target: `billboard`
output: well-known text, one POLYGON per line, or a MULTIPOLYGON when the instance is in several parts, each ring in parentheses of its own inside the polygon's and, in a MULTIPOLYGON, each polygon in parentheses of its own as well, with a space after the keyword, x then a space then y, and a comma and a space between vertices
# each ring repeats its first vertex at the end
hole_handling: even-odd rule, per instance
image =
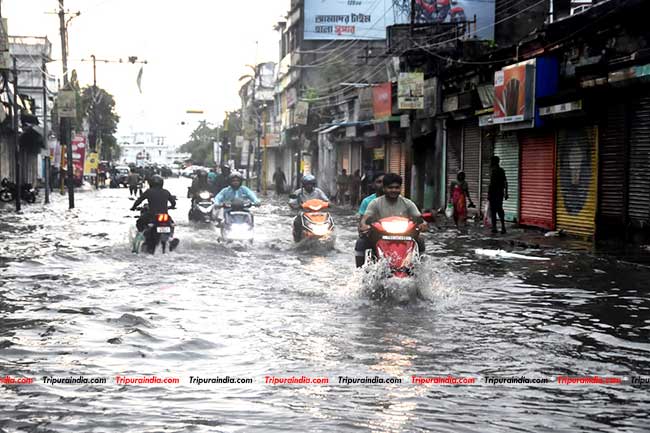
POLYGON ((414 73, 400 73, 398 79, 398 107, 400 110, 409 109, 424 109, 424 74, 416 72, 414 73))
MULTIPOLYGON (((409 24, 411 20, 411 8, 412 0, 304 0, 304 40, 343 40, 350 39, 373 40, 382 40, 386 38, 386 27, 396 24, 409 24)), ((415 23, 447 23, 473 21, 476 16, 476 22, 468 26, 469 35, 488 40, 494 39, 495 0, 415 0, 415 23)))
POLYGON ((532 119, 534 115, 535 91, 535 61, 532 60, 519 63, 506 67, 499 71, 495 72, 494 93, 495 91, 493 124, 501 124, 526 121, 532 119))

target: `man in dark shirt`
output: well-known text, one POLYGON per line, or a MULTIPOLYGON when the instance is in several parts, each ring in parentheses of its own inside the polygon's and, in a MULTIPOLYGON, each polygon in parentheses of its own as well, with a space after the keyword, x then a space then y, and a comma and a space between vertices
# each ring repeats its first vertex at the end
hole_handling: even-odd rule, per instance
POLYGON ((131 210, 135 210, 144 200, 148 200, 149 211, 142 214, 136 223, 137 230, 141 232, 145 230, 147 226, 157 214, 168 214, 168 201, 172 206, 173 209, 176 205, 176 201, 174 196, 167 190, 162 188, 163 184, 163 178, 158 175, 153 175, 150 181, 150 188, 143 193, 134 203, 131 210))
POLYGON ((492 233, 497 233, 497 214, 501 221, 501 233, 506 234, 505 221, 505 213, 503 207, 503 199, 508 200, 508 187, 505 172, 500 166, 500 158, 497 156, 491 156, 491 171, 490 182, 488 190, 488 199, 489 203, 492 229, 492 233))

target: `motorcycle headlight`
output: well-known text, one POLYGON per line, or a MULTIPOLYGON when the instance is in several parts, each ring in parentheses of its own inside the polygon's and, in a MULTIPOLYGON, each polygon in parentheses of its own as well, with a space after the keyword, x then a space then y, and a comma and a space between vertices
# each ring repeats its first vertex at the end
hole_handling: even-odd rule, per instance
POLYGON ((233 225, 230 229, 228 234, 230 238, 234 239, 238 239, 242 240, 251 239, 253 235, 253 231, 246 225, 236 224, 238 225, 233 225))
POLYGON ((206 191, 204 191, 199 194, 200 199, 205 200, 209 200, 210 198, 210 193, 206 191))
POLYGON ((311 227, 313 233, 318 236, 322 236, 326 235, 329 231, 329 230, 328 226, 324 225, 316 225, 311 227))
POLYGON ((400 220, 398 221, 385 221, 381 223, 383 229, 386 233, 393 234, 399 234, 404 233, 408 229, 409 221, 407 220, 400 220))

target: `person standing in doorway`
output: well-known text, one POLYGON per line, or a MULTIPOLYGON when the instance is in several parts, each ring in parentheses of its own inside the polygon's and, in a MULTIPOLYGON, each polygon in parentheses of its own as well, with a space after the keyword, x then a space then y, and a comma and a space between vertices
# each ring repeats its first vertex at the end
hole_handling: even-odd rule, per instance
POLYGON ((465 174, 463 171, 459 171, 456 180, 451 182, 449 202, 453 204, 454 210, 453 216, 456 228, 464 227, 466 223, 468 203, 469 201, 469 207, 473 207, 473 203, 470 197, 468 184, 465 179, 465 174))
POLYGON ((359 200, 361 181, 360 170, 357 169, 354 173, 350 178, 350 203, 353 208, 359 205, 359 200))
POLYGON ((505 172, 501 166, 500 168, 500 158, 497 156, 491 156, 491 172, 490 181, 488 189, 488 199, 489 203, 492 229, 491 228, 492 233, 497 233, 497 215, 501 221, 501 233, 506 234, 505 221, 505 213, 503 207, 503 199, 508 200, 508 186, 505 172))
POLYGON ((286 177, 285 173, 282 171, 281 167, 278 166, 273 176, 273 180, 275 185, 275 192, 278 197, 285 192, 286 177))
POLYGON ((337 178, 337 201, 339 205, 345 204, 346 199, 345 197, 348 193, 349 188, 350 178, 347 174, 346 169, 343 169, 341 174, 337 178))

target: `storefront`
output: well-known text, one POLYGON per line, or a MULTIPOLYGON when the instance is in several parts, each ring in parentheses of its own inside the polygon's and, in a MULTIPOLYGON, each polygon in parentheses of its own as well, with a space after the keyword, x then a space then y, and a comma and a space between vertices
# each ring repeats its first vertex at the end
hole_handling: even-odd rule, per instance
POLYGON ((519 141, 521 148, 520 179, 521 194, 520 199, 520 224, 538 227, 553 230, 555 226, 554 216, 555 212, 555 136, 553 132, 546 132, 529 131, 519 133, 519 141))
POLYGON ((630 119, 629 142, 630 147, 628 181, 629 187, 627 205, 629 222, 636 228, 645 227, 650 223, 650 94, 646 93, 631 105, 632 111, 630 119))
POLYGON ((519 144, 516 133, 512 132, 502 132, 495 135, 494 154, 500 158, 500 166, 504 169, 508 185, 508 192, 509 198, 503 202, 506 221, 517 222, 519 218, 519 144))

